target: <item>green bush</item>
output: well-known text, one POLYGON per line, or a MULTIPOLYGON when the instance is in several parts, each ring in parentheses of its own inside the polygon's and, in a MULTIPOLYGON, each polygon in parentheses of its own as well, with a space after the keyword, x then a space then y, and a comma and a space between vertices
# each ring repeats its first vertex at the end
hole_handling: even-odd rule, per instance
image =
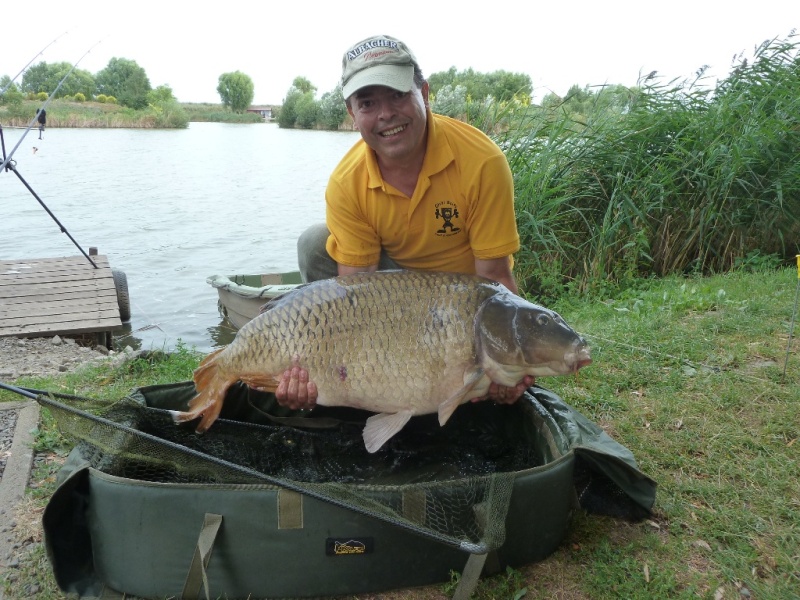
POLYGON ((74 95, 73 100, 76 102, 85 102, 86 98, 84 94, 79 92, 74 95))

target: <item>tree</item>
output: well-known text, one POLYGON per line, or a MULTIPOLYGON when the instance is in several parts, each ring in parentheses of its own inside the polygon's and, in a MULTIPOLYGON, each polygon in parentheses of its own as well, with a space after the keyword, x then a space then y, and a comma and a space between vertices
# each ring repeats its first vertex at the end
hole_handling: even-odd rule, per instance
POLYGON ((148 104, 151 105, 163 104, 177 101, 170 86, 166 85, 161 85, 149 92, 147 96, 148 104))
POLYGON ((455 118, 459 118, 466 114, 467 110, 467 104, 466 87, 462 85, 453 86, 448 84, 438 90, 431 102, 431 110, 436 113, 455 118))
POLYGON ((284 99, 277 119, 279 127, 284 128, 293 128, 297 119, 297 104, 304 94, 292 85, 284 99))
POLYGON ((296 125, 301 128, 308 129, 312 128, 316 123, 319 115, 319 107, 312 92, 306 92, 301 95, 296 105, 296 112, 297 114, 296 125))
POLYGON ((347 111, 342 92, 341 85, 337 84, 333 91, 325 93, 321 98, 319 105, 319 113, 318 118, 322 126, 328 129, 338 129, 340 125, 344 122, 347 116, 347 111))
POLYGON ((486 77, 487 83, 492 95, 497 101, 502 102, 509 101, 514 99, 530 104, 531 95, 533 90, 530 78, 527 74, 517 73, 512 73, 504 70, 500 70, 488 74, 486 77))
POLYGON ((223 104, 234 112, 243 113, 252 103, 254 96, 254 85, 252 79, 245 74, 239 71, 225 73, 219 76, 217 89, 223 104))
POLYGON ((575 84, 569 88, 567 95, 563 99, 552 93, 545 96, 542 101, 542 107, 552 110, 557 109, 570 115, 575 116, 588 117, 595 114, 609 113, 626 114, 640 92, 635 88, 629 88, 622 85, 612 85, 594 86, 594 90, 588 85, 582 86, 575 84))
POLYGON ((21 90, 26 93, 33 94, 43 92, 49 95, 57 90, 55 97, 73 96, 80 93, 89 98, 94 97, 96 90, 95 77, 87 71, 73 68, 71 64, 66 62, 48 63, 43 61, 28 69, 23 76, 21 90), (60 88, 57 87, 62 80, 64 80, 60 88))
POLYGON ((47 63, 43 61, 28 68, 23 75, 20 87, 23 93, 36 93, 40 91, 48 90, 52 91, 56 86, 57 82, 51 84, 49 71, 47 63))
POLYGON ((188 125, 189 119, 188 115, 181 105, 177 101, 173 94, 172 89, 166 85, 162 85, 150 91, 147 96, 149 109, 155 114, 157 124, 161 127, 184 128, 188 125))
POLYGON ((97 91, 108 96, 115 96, 120 105, 136 109, 141 109, 147 106, 147 95, 152 89, 145 70, 132 60, 114 57, 110 60, 106 68, 97 73, 96 79, 97 91))
POLYGON ((514 100, 529 104, 533 89, 530 77, 526 74, 509 72, 500 70, 489 73, 479 73, 470 68, 460 72, 456 71, 455 67, 451 67, 448 71, 433 73, 428 79, 431 93, 435 95, 446 86, 450 86, 454 90, 459 86, 463 86, 466 91, 466 99, 474 101, 481 101, 490 96, 501 103, 514 100))
POLYGON ((454 88, 456 84, 456 80, 457 72, 454 66, 447 71, 444 71, 431 74, 427 79, 429 84, 430 92, 436 93, 443 88, 448 85, 452 88, 454 88))
POLYGON ((303 93, 315 93, 317 89, 306 77, 299 76, 294 79, 291 86, 303 93))
POLYGON ((0 105, 6 104, 15 107, 21 106, 24 96, 17 86, 8 75, 4 75, 0 80, 0 91, 6 90, 0 96, 0 105))

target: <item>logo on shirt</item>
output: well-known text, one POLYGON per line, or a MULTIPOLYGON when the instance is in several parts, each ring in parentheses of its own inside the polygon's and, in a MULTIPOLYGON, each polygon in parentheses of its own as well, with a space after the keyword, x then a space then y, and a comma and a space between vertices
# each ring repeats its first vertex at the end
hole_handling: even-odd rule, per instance
POLYGON ((435 204, 435 219, 443 221, 442 226, 436 232, 437 235, 444 236, 448 236, 456 234, 461 231, 461 228, 454 225, 452 220, 460 218, 459 212, 457 207, 452 201, 443 201, 435 204))

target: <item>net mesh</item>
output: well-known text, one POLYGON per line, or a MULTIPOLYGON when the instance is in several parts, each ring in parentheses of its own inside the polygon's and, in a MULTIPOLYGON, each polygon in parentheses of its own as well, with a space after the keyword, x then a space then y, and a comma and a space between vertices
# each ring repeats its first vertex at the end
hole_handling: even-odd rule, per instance
POLYGON ((375 454, 367 453, 361 434, 365 418, 370 414, 348 409, 318 409, 303 418, 282 412, 270 397, 242 386, 230 389, 224 405, 228 411, 203 436, 195 433, 192 423, 174 425, 170 410, 182 410, 195 391, 191 383, 162 389, 142 389, 114 404, 98 408, 83 398, 40 396, 39 401, 51 410, 63 433, 74 438, 83 457, 93 467, 111 475, 149 482, 224 484, 268 484, 291 489, 393 524, 473 553, 484 553, 503 545, 507 512, 517 472, 541 466, 559 456, 561 447, 544 410, 530 394, 513 406, 497 406, 487 402, 464 404, 442 428, 434 415, 417 417, 375 454))

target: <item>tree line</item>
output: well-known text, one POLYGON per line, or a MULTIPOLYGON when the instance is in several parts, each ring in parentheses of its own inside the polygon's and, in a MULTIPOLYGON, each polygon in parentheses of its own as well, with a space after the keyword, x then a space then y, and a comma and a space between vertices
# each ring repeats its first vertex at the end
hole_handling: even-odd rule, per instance
POLYGON ((75 99, 79 101, 92 100, 108 101, 137 110, 147 107, 150 99, 175 101, 171 88, 165 85, 153 89, 144 69, 133 60, 115 57, 111 59, 106 67, 95 74, 82 69, 74 68, 68 62, 48 63, 43 61, 26 70, 18 87, 5 76, 0 80, 0 87, 7 88, 5 100, 13 102, 15 93, 32 98, 40 94, 53 94, 54 98, 75 99))
MULTIPOLYGON (((505 103, 512 100, 526 105, 531 103, 532 85, 529 75, 504 71, 480 73, 470 69, 459 71, 452 67, 447 71, 432 74, 428 79, 432 109, 438 113, 459 118, 466 117, 465 103, 474 98, 483 101, 490 99, 505 103)), ((317 89, 306 77, 298 76, 293 81, 276 116, 279 126, 284 128, 325 129, 338 129, 346 126, 349 120, 340 84, 316 100, 317 89)))
MULTIPOLYGON (((12 81, 8 75, 0 76, 0 90, 5 90, 0 99, 0 104, 17 104, 24 99, 46 99, 52 94, 54 98, 81 101, 90 100, 113 103, 139 111, 149 107, 165 108, 168 104, 178 104, 170 85, 163 85, 153 88, 145 70, 133 60, 113 57, 105 68, 94 74, 86 70, 75 68, 67 62, 48 63, 43 61, 26 70, 19 85, 12 81)), ((250 77, 240 72, 220 74, 217 90, 224 105, 235 112, 244 112, 253 101, 254 85, 250 77)))

